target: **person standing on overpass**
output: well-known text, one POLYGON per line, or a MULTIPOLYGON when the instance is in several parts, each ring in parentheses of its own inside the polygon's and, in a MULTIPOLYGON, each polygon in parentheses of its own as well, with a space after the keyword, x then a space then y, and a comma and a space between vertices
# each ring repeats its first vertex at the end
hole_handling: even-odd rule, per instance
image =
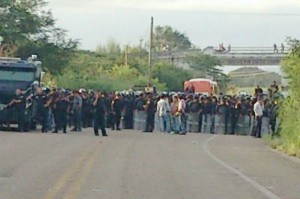
POLYGON ((231 51, 231 44, 229 44, 228 47, 227 52, 230 53, 231 51))
POLYGON ((285 47, 283 43, 281 43, 281 53, 285 53, 284 52, 285 47))
POLYGON ((277 45, 278 44, 274 43, 273 48, 274 49, 274 53, 278 53, 277 45))

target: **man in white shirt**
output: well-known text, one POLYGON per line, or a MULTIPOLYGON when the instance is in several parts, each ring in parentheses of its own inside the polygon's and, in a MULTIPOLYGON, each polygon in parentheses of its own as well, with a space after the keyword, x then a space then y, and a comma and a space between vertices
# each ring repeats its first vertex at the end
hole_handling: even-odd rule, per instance
POLYGON ((170 106, 169 104, 167 95, 163 94, 157 104, 157 113, 159 117, 160 125, 160 131, 164 133, 165 132, 170 133, 170 106))
POLYGON ((261 134, 262 122, 264 107, 264 102, 262 98, 260 97, 258 97, 258 101, 254 104, 253 112, 254 110, 256 120, 257 122, 255 129, 255 131, 253 136, 255 136, 257 138, 261 138, 261 134))

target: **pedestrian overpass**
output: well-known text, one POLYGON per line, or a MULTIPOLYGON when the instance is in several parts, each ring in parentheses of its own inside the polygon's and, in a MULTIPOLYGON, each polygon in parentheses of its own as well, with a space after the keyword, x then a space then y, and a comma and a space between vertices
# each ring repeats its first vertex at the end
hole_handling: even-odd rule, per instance
POLYGON ((229 50, 226 50, 222 52, 217 51, 215 47, 210 46, 202 50, 193 50, 182 52, 166 52, 158 53, 155 58, 157 60, 166 60, 172 63, 177 66, 185 68, 189 67, 186 62, 186 58, 191 55, 202 52, 204 54, 214 56, 218 58, 223 66, 262 66, 279 65, 282 59, 286 56, 288 51, 279 49, 279 50, 274 52, 274 49, 271 47, 233 47, 229 50))

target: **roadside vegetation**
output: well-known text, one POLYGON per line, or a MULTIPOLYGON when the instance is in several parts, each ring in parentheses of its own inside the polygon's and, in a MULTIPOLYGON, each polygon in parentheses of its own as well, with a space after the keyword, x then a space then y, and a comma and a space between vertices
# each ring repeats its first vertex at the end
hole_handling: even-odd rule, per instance
POLYGON ((289 40, 292 47, 291 53, 282 61, 281 66, 289 81, 289 97, 282 102, 280 106, 280 114, 279 112, 280 126, 278 136, 265 138, 266 142, 272 147, 280 150, 292 156, 300 157, 300 40, 289 40))

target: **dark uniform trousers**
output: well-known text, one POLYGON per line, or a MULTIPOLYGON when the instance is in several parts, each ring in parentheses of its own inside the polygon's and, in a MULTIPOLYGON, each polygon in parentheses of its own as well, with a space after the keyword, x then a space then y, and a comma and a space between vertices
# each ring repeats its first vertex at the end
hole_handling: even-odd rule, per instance
POLYGON ((202 128, 203 116, 202 111, 200 114, 199 112, 198 125, 198 132, 201 133, 202 132, 202 128))
POLYGON ((56 114, 55 131, 56 132, 61 129, 63 129, 63 132, 66 133, 67 125, 68 120, 67 119, 68 113, 66 112, 61 111, 57 111, 56 114))
POLYGON ((153 132, 154 128, 155 117, 155 113, 153 112, 148 112, 146 118, 145 132, 153 132))
POLYGON ((226 112, 225 115, 225 122, 224 120, 225 124, 225 133, 228 133, 228 128, 230 120, 230 113, 226 112))
POLYGON ((48 110, 44 108, 43 108, 39 110, 38 110, 37 114, 37 118, 38 122, 42 125, 42 132, 47 132, 48 122, 48 110))
POLYGON ((133 119, 134 113, 133 115, 133 110, 127 110, 126 112, 125 110, 124 121, 124 125, 125 129, 133 129, 133 119))
POLYGON ((117 128, 115 129, 120 129, 121 116, 121 114, 122 116, 121 111, 117 111, 113 114, 112 115, 112 119, 111 117, 112 121, 112 125, 111 128, 113 129, 117 128))
POLYGON ((231 134, 235 134, 235 133, 237 126, 239 116, 235 114, 232 115, 231 126, 231 134))
POLYGON ((213 134, 215 133, 215 122, 216 114, 211 114, 211 124, 210 133, 213 134))
POLYGON ((18 131, 23 132, 21 131, 25 131, 25 108, 21 107, 19 107, 15 110, 17 111, 18 119, 18 131))
POLYGON ((99 128, 101 129, 102 133, 103 136, 107 136, 106 130, 105 127, 105 115, 100 113, 98 113, 96 112, 94 116, 94 133, 97 137, 99 134, 99 128))

